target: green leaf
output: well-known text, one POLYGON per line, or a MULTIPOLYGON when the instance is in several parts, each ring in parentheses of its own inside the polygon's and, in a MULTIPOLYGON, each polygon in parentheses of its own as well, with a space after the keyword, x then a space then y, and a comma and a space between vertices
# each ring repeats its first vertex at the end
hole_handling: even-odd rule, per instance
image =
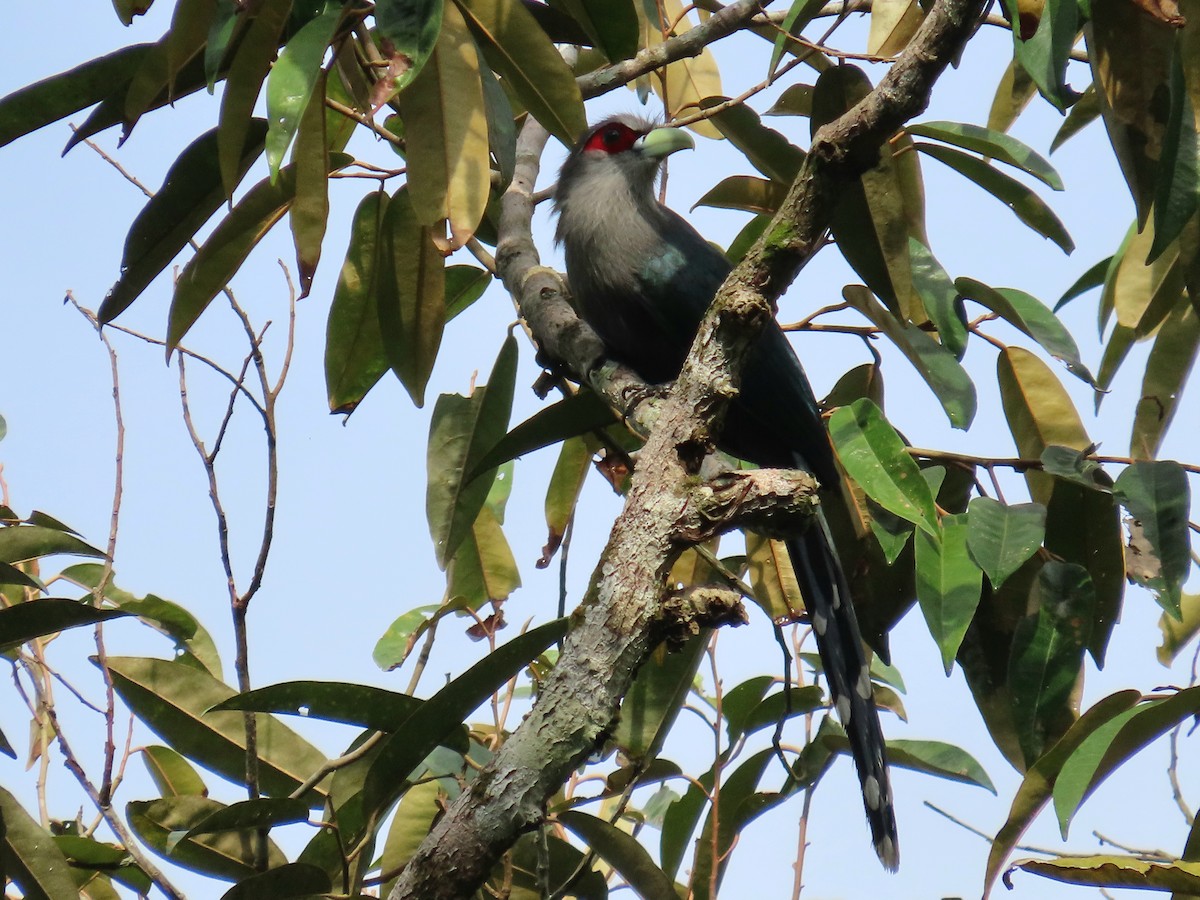
POLYGON ((1099 727, 1137 703, 1141 696, 1136 691, 1126 690, 1106 697, 1098 701, 1079 718, 1053 747, 1029 767, 1014 797, 1007 820, 993 840, 987 863, 984 896, 987 896, 1007 857, 1033 820, 1048 801, 1062 765, 1089 735, 1099 727))
POLYGON ((184 831, 173 833, 168 839, 168 847, 173 847, 181 840, 204 834, 211 834, 230 831, 251 831, 270 828, 276 825, 307 821, 309 813, 308 805, 304 800, 288 798, 259 798, 235 803, 212 812, 184 831))
POLYGON ((403 89, 418 75, 434 51, 442 26, 444 10, 444 0, 378 0, 374 12, 376 26, 380 35, 392 44, 390 49, 385 48, 385 55, 390 58, 405 57, 409 64, 396 78, 392 88, 393 94, 403 89))
POLYGON ((325 371, 328 402, 332 412, 351 413, 389 368, 379 323, 377 296, 383 223, 389 198, 383 191, 372 191, 364 196, 354 214, 349 244, 330 309, 326 332, 325 371))
POLYGON ((988 116, 987 127, 993 131, 1007 132, 1037 92, 1037 88, 1032 79, 1023 67, 1014 58, 1007 67, 997 87, 988 116))
POLYGON ((636 764, 653 760, 659 752, 691 690, 698 667, 703 658, 710 632, 706 629, 689 640, 680 650, 671 652, 662 644, 639 669, 621 704, 621 710, 611 739, 626 757, 636 764))
POLYGON ((377 731, 393 731, 420 707, 421 701, 411 696, 371 686, 340 682, 314 681, 293 681, 276 684, 235 695, 213 707, 214 711, 238 710, 287 714, 354 725, 377 731))
POLYGON ((970 278, 958 278, 954 284, 961 294, 981 304, 1035 340, 1049 353, 1066 364, 1068 370, 1089 385, 1094 386, 1095 380, 1082 360, 1075 341, 1061 321, 1036 298, 1022 291, 1010 288, 992 288, 970 278))
POLYGON ((1045 536, 1046 508, 1038 503, 1015 504, 1011 506, 987 497, 977 497, 970 501, 968 520, 968 546, 972 556, 987 575, 994 588, 998 588, 1038 550, 1045 536))
POLYGON ((787 194, 787 187, 781 183, 751 176, 735 175, 725 178, 705 194, 693 205, 693 209, 699 206, 742 210, 762 214, 772 214, 779 208, 787 194))
POLYGON ((208 790, 202 779, 182 755, 171 748, 159 745, 151 745, 141 747, 142 760, 162 797, 187 796, 185 795, 207 796, 208 790))
MULTIPOLYGON (((770 180, 784 186, 784 195, 804 162, 805 153, 779 132, 763 125, 757 113, 744 104, 738 104, 713 115, 710 120, 730 143, 746 157, 747 161, 770 180)), ((729 98, 718 96, 704 99, 699 105, 703 111, 726 102, 729 98)))
POLYGON ((558 814, 556 819, 581 838, 587 847, 596 853, 617 872, 636 894, 643 897, 668 898, 676 896, 674 882, 652 860, 648 852, 633 835, 629 834, 607 821, 579 811, 566 811, 558 814))
POLYGON ((933 496, 916 463, 909 454, 902 439, 870 400, 861 399, 846 407, 840 407, 829 420, 830 435, 839 458, 847 473, 882 507, 913 524, 932 537, 938 536, 938 521, 933 496))
POLYGON ((420 225, 407 188, 402 186, 387 205, 381 232, 380 267, 377 284, 377 310, 383 345, 392 369, 405 387, 416 406, 423 407, 425 389, 439 350, 445 322, 445 272, 442 254, 435 245, 433 231, 420 225))
POLYGON ((316 866, 304 863, 287 863, 244 879, 224 893, 220 900, 284 900, 288 898, 307 898, 317 894, 324 895, 332 890, 332 883, 329 875, 316 866))
POLYGON ((915 148, 952 168, 994 196, 1013 211, 1020 221, 1036 232, 1056 243, 1065 253, 1070 254, 1074 249, 1075 245, 1065 227, 1050 207, 1028 187, 976 157, 951 148, 925 143, 917 143, 915 148))
POLYGON ((785 16, 774 39, 774 46, 768 68, 768 77, 773 76, 792 37, 799 35, 821 9, 823 5, 822 0, 794 0, 785 16))
POLYGON ((1186 82, 1181 44, 1177 41, 1172 58, 1170 80, 1170 111, 1156 180, 1153 206, 1154 220, 1154 240, 1147 262, 1153 262, 1181 233, 1200 207, 1200 135, 1197 131, 1197 117, 1186 82))
POLYGON ((22 896, 30 900, 65 900, 79 896, 67 859, 48 833, 24 810, 9 791, 0 786, 0 857, 3 861, 6 875, 21 888, 22 896))
POLYGON ((937 329, 942 345, 953 354, 957 360, 961 360, 965 352, 968 336, 961 300, 955 285, 927 246, 915 238, 909 238, 909 250, 913 284, 922 300, 925 310, 937 329))
POLYGON ((1114 489, 1120 501, 1134 518, 1143 540, 1139 540, 1137 531, 1132 531, 1131 546, 1134 555, 1129 559, 1129 574, 1131 578, 1155 591, 1159 604, 1178 620, 1180 613, 1180 593, 1191 566, 1191 553, 1188 517, 1190 506, 1190 490, 1186 473, 1178 463, 1170 461, 1139 461, 1126 468, 1118 478, 1114 489))
POLYGON ((55 528, 34 524, 0 527, 0 561, 12 564, 58 554, 65 554, 103 558, 105 554, 74 536, 55 528))
POLYGON ((509 419, 515 380, 517 349, 515 338, 510 334, 501 349, 486 386, 476 388, 472 396, 446 395, 439 397, 433 412, 427 458, 428 476, 426 511, 439 564, 444 569, 473 524, 488 495, 493 479, 485 474, 477 477, 470 476, 487 449, 494 446, 505 432, 509 419))
POLYGON ((567 147, 571 147, 587 125, 582 99, 573 74, 547 36, 523 5, 495 0, 461 0, 458 3, 490 64, 504 78, 518 98, 538 121, 567 147))
POLYGON ((568 526, 574 514, 579 497, 590 469, 594 453, 587 441, 580 437, 564 440, 547 487, 544 507, 548 534, 547 542, 537 563, 539 569, 548 566, 553 555, 561 544, 568 526))
POLYGON ((593 39, 596 47, 602 51, 610 62, 614 63, 633 57, 638 51, 640 28, 633 0, 562 0, 560 5, 593 39))
MULTIPOLYGON (((217 129, 212 129, 197 139, 183 151, 169 169, 162 185, 134 220, 126 238, 120 276, 102 302, 98 314, 101 322, 109 322, 127 308, 170 263, 223 203, 224 197, 217 155, 217 129)), ((236 173, 239 181, 262 152, 267 125, 263 119, 253 119, 248 130, 236 173)))
POLYGON ((231 200, 239 179, 238 169, 251 118, 251 114, 278 48, 279 40, 292 5, 292 0, 264 0, 258 6, 235 52, 229 69, 223 94, 217 135, 219 166, 225 197, 231 200))
POLYGON ((996 794, 996 789, 981 764, 964 750, 954 745, 939 741, 889 740, 887 746, 889 763, 897 767, 906 768, 954 781, 976 785, 996 794))
POLYGON ((453 265, 445 268, 445 294, 446 322, 450 321, 463 312, 482 296, 492 281, 492 275, 484 269, 467 265, 453 265))
POLYGON ((1163 637, 1156 654, 1159 661, 1164 667, 1170 667, 1181 652, 1200 631, 1200 593, 1182 593, 1181 598, 1181 617, 1177 620, 1164 612, 1160 617, 1158 625, 1163 637))
POLYGON ((482 455, 467 477, 474 477, 503 463, 552 444, 613 425, 617 419, 613 411, 602 398, 591 390, 584 389, 539 411, 506 434, 482 455))
POLYGON ((403 779, 453 730, 458 728, 468 715, 547 647, 567 633, 567 619, 559 619, 535 628, 499 647, 429 698, 404 724, 403 728, 385 740, 371 765, 363 787, 363 807, 370 812, 385 809, 404 789, 403 779))
MULTIPOLYGON (((255 835, 229 833, 185 839, 170 847, 169 843, 172 833, 184 831, 225 806, 219 802, 196 796, 181 796, 148 801, 134 801, 126 804, 126 817, 132 830, 144 843, 161 856, 173 863, 198 872, 236 881, 255 875, 255 835)), ((267 840, 268 865, 274 868, 288 862, 274 842, 267 840)))
POLYGON ((103 621, 128 615, 125 611, 109 609, 99 609, 71 599, 51 598, 40 598, 0 609, 0 652, 11 650, 29 640, 76 627, 96 624, 103 621))
POLYGON ((1166 433, 1176 414, 1186 381, 1195 364, 1200 346, 1200 322, 1194 305, 1180 302, 1168 316, 1158 334, 1148 356, 1130 439, 1130 453, 1136 458, 1153 459, 1158 453, 1166 433))
POLYGON ((1049 148, 1051 154, 1082 130, 1096 120, 1101 114, 1098 96, 1094 84, 1090 84, 1085 90, 1078 101, 1071 106, 1063 123, 1060 127, 1052 141, 1049 148))
POLYGON ((1095 886, 1103 888, 1124 888, 1173 892, 1176 897, 1200 894, 1200 864, 1178 860, 1167 863, 1151 861, 1135 856, 1109 854, 1079 857, 1074 856, 1045 859, 1026 859, 1015 862, 1014 867, 1064 883, 1095 886))
POLYGON ((923 531, 915 536, 916 592, 921 609, 932 636, 940 648, 944 669, 949 675, 960 645, 981 598, 983 572, 967 552, 968 527, 965 515, 953 515, 942 518, 940 535, 932 536, 923 531))
POLYGON ((329 153, 326 110, 324 102, 327 80, 323 70, 317 80, 313 98, 305 110, 299 125, 293 157, 296 173, 295 198, 289 209, 289 219, 296 255, 297 271, 301 289, 298 300, 308 296, 320 260, 329 213, 329 153))
POLYGON ((873 297, 868 290, 858 285, 849 285, 843 288, 843 298, 882 331, 910 361, 937 396, 952 426, 961 429, 969 427, 974 418, 977 406, 975 390, 968 374, 948 350, 915 325, 900 322, 873 297))
POLYGON ((813 85, 800 83, 788 86, 780 95, 775 102, 764 114, 770 116, 810 116, 812 111, 812 99, 813 85))
MULTIPOLYGON (((1024 349, 1010 346, 1000 352, 997 361, 997 377, 1006 418, 1020 455, 1026 458, 1039 458, 1045 449, 1052 444, 1082 451, 1092 445, 1070 398, 1054 374, 1040 359, 1024 349)), ((1028 471, 1026 476, 1032 498, 1044 505, 1048 503, 1052 486, 1051 476, 1035 471, 1028 471)))
POLYGON ((1096 604, 1095 592, 1088 572, 1082 566, 1050 560, 1042 568, 1038 576, 1039 612, 1020 621, 1014 630, 1009 665, 1008 684, 1013 700, 1013 717, 1026 760, 1034 760, 1067 730, 1076 716, 1071 698, 1081 671, 1083 654, 1090 640, 1091 623, 1096 604))
POLYGON ((1013 166, 1040 180, 1056 191, 1065 190, 1059 174, 1048 161, 1022 142, 1001 131, 975 125, 942 121, 935 121, 906 126, 906 130, 913 135, 931 138, 969 150, 1013 166))
MULTIPOLYGON (((443 788, 436 779, 412 785, 401 798, 389 829, 381 855, 380 866, 384 872, 400 871, 416 853, 422 842, 429 833, 435 821, 443 812, 443 806, 438 803, 444 796, 443 788)), ((381 895, 386 897, 390 892, 391 881, 382 886, 381 895)))
MULTIPOLYGON (((236 692, 207 674, 180 662, 148 658, 108 657, 108 666, 118 692, 132 711, 172 748, 238 784, 244 780, 245 732, 243 715, 236 712, 208 712, 211 708, 236 692)), ((268 716, 258 716, 259 773, 262 790, 272 796, 287 796, 325 762, 325 756, 281 723, 268 716)), ((309 797, 317 806, 324 801, 324 792, 318 787, 309 797)))
MULTIPOLYGON (((1035 33, 1026 40, 1021 35, 1022 28, 1013 28, 1014 58, 1029 73, 1041 94, 1060 112, 1064 112, 1077 95, 1065 82, 1065 73, 1071 50, 1077 37, 1079 13, 1076 0, 1044 0, 1035 33)), ((1010 21, 1020 22, 1021 17, 1018 0, 1004 0, 1010 21)))
MULTIPOLYGON (((257 244, 282 217, 295 198, 295 167, 290 165, 282 170, 275 185, 265 178, 249 191, 215 229, 182 271, 176 284, 168 320, 167 341, 169 350, 174 350, 211 301, 228 283, 257 244)), ((337 170, 349 164, 353 157, 340 153, 330 155, 330 170, 337 170)))
POLYGON ((378 640, 373 651, 373 659, 378 666, 385 671, 391 671, 403 664, 413 649, 416 641, 432 625, 447 613, 466 606, 465 598, 454 598, 450 603, 438 605, 434 604, 417 607, 404 613, 392 622, 378 640))
MULTIPOLYGON (((447 595, 465 600, 464 608, 478 609, 488 602, 502 603, 521 583, 518 568, 496 512, 486 504, 479 512, 470 530, 459 546, 447 568, 447 595)), ((511 484, 511 462, 496 476, 493 491, 502 484, 511 484)))
POLYGON ((210 27, 204 54, 204 78, 208 92, 212 94, 236 32, 245 26, 249 17, 239 14, 244 11, 235 0, 216 0, 217 9, 210 27))
POLYGON ((66 71, 30 84, 0 99, 0 148, 22 136, 89 107, 122 90, 155 44, 142 43, 129 46, 66 71))

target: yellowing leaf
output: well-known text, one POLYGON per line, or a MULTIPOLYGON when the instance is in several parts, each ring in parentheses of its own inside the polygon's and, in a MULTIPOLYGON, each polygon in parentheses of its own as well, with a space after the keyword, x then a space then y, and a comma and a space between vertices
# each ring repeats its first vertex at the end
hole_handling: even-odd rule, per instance
POLYGON ((906 46, 923 20, 923 13, 917 0, 875 0, 871 8, 870 29, 867 47, 868 54, 885 56, 893 56, 901 52, 906 46))
MULTIPOLYGON (((720 74, 715 59, 706 47, 698 56, 682 59, 665 67, 663 79, 654 74, 649 79, 655 91, 663 100, 669 119, 677 116, 683 111, 698 107, 704 98, 722 95, 720 74)), ((668 24, 678 23, 673 31, 664 35, 664 26, 648 14, 646 6, 641 3, 637 4, 643 34, 642 43, 648 49, 661 45, 666 38, 687 30, 693 23, 686 17, 681 18, 683 7, 678 0, 663 0, 660 8, 668 24)), ((689 126, 697 133, 713 139, 722 139, 720 131, 706 119, 689 126)))

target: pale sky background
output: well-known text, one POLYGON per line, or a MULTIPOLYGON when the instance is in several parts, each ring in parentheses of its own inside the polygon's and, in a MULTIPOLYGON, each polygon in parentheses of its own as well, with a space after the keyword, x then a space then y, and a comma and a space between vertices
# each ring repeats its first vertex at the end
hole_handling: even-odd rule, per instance
MULTIPOLYGON (((311 295, 299 308, 296 354, 279 409, 281 484, 274 552, 250 618, 253 681, 258 685, 305 678, 362 682, 403 691, 410 672, 382 673, 370 658, 375 641, 397 614, 440 599, 444 588, 424 519, 426 433, 435 396, 464 391, 477 370, 485 378, 514 313, 499 285, 449 326, 423 409, 415 409, 396 380, 387 376, 346 425, 327 414, 322 363, 326 313, 344 253, 352 210, 370 182, 335 181, 324 257, 311 295)), ((0 381, 0 413, 8 423, 0 459, 15 510, 41 509, 67 522, 100 547, 107 538, 113 476, 114 431, 107 358, 89 325, 62 300, 66 290, 94 310, 117 275, 126 229, 145 199, 86 146, 58 159, 70 132, 61 122, 5 147, 0 259, 8 296, 0 308, 7 374, 0 381)), ((984 764, 1000 795, 900 770, 895 773, 903 863, 898 876, 884 873, 871 852, 851 763, 840 760, 816 793, 809 832, 805 898, 978 897, 986 854, 984 842, 923 806, 926 800, 992 834, 1004 820, 1019 778, 992 746, 957 669, 947 680, 920 614, 913 611, 892 634, 893 660, 907 680, 908 724, 885 717, 889 737, 958 742, 984 764)), ((152 592, 185 605, 214 633, 231 682, 234 649, 205 478, 180 420, 176 372, 164 366, 161 350, 113 333, 120 355, 126 435, 124 502, 115 583, 138 594, 152 592)), ((1071 258, 1018 223, 1000 203, 930 159, 923 159, 932 247, 948 272, 1020 288, 1051 304, 1077 276, 1116 248, 1132 216, 1132 205, 1098 124, 1053 156, 1068 191, 1047 196, 1079 246, 1071 258)), ((52 9, 36 4, 9 4, 0 36, 0 95, 132 42, 156 40, 168 26, 172 4, 163 0, 127 30, 105 3, 68 3, 52 9)), ((1164 740, 1108 781, 1084 808, 1072 828, 1070 849, 1095 852, 1094 828, 1129 846, 1180 851, 1188 830, 1170 799, 1164 740)), ((885 350, 888 416, 916 445, 995 455, 1014 453, 997 398, 993 348, 973 340, 965 360, 978 388, 980 415, 969 433, 951 431, 932 395, 903 359, 885 350)), ((540 451, 518 464, 505 527, 525 583, 505 608, 510 623, 547 620, 557 603, 558 567, 534 569, 545 535, 542 498, 555 451, 540 451)), ((1158 608, 1146 593, 1131 589, 1103 673, 1089 666, 1084 705, 1121 688, 1186 683, 1189 654, 1170 673, 1155 662, 1158 608)), ((790 892, 799 802, 794 801, 759 820, 743 834, 725 882, 725 897, 785 897, 790 892)), ((221 477, 243 586, 257 545, 264 461, 258 420, 243 410, 222 456, 221 477)), ((123 165, 154 189, 180 150, 215 123, 216 102, 202 94, 144 118, 117 156, 123 165)), ((986 29, 939 85, 926 118, 982 123, 1009 53, 1007 33, 986 29)), ((287 295, 275 258, 292 263, 291 235, 280 225, 232 283, 255 322, 273 319, 265 350, 273 371, 278 369, 287 295)), ((1096 419, 1089 390, 1056 366, 1102 452, 1124 454, 1146 346, 1135 349, 1096 419)), ((701 139, 695 152, 673 157, 668 202, 683 211, 725 174, 752 172, 732 147, 701 139)), ((571 600, 577 603, 620 501, 593 475, 582 498, 570 569, 571 600)), ((778 658, 766 621, 752 609, 752 626, 721 634, 721 672, 726 690, 750 675, 777 672, 778 658)), ((832 250, 810 265, 782 303, 781 318, 789 322, 840 297, 840 286, 855 279, 832 250)), ((867 355, 857 338, 807 334, 796 341, 818 396, 867 355)), ((188 336, 187 346, 239 367, 241 328, 218 299, 188 336)), ((455 636, 457 622, 444 629, 420 689, 425 696, 482 656, 486 648, 455 636)), ((726 93, 734 95, 763 77, 769 50, 747 37, 720 50, 726 93)), ((101 683, 83 659, 93 651, 90 634, 79 631, 52 647, 51 658, 93 699, 101 683)), ((119 322, 161 337, 170 297, 169 277, 161 277, 119 322)), ((1062 314, 1093 370, 1099 362, 1094 293, 1071 304, 1062 314)), ((108 627, 109 653, 168 656, 170 644, 131 622, 108 627)), ((206 437, 226 401, 225 385, 193 366, 191 392, 206 437)), ((1061 118, 1037 99, 1012 131, 1044 154, 1061 118)), ((1162 456, 1195 461, 1196 393, 1186 396, 1162 456)), ((1015 899, 1094 897, 1098 892, 1015 875, 1015 899)), ((96 717, 64 709, 64 722, 96 771, 100 740, 96 717)), ((0 703, 0 726, 23 755, 28 716, 10 685, 0 703)), ((692 219, 709 238, 727 245, 746 214, 703 209, 692 219)), ((523 343, 513 423, 535 412, 533 349, 523 343)), ((70 818, 79 806, 79 791, 55 760, 50 795, 53 815, 70 818)), ((332 756, 354 736, 345 727, 287 720, 332 756)), ((688 724, 664 752, 698 775, 707 759, 690 748, 704 733, 688 724)), ((34 809, 33 775, 19 762, 0 757, 0 781, 34 809)), ((635 95, 622 89, 589 104, 589 117, 639 109, 635 95)), ((1182 742, 1184 792, 1194 802, 1200 788, 1194 738, 1182 742)), ((119 802, 157 796, 135 757, 119 802)), ((535 230, 545 263, 562 266, 545 208, 535 230)), ((360 134, 350 148, 362 158, 388 165, 392 151, 360 134)), ((184 873, 177 881, 193 898, 217 897, 225 888, 184 873)), ((312 832, 302 825, 274 832, 293 857, 312 832)), ((1056 847, 1053 815, 1043 815, 1026 840, 1056 847)), ((803 146, 808 120, 767 120, 803 146)), ((550 146, 539 185, 550 184, 564 150, 550 146)), ((214 797, 241 800, 241 790, 209 775, 214 797)), ((863 29, 848 25, 838 45, 861 50, 863 29)), ((1024 500, 1018 479, 1007 480, 1008 500, 1024 500)), ((1082 90, 1086 69, 1074 67, 1070 81, 1082 90)), ((1032 346, 1001 325, 995 335, 1032 346)), ((134 743, 157 741, 139 725, 134 743)), ((116 131, 98 137, 114 153, 116 131)), ((244 185, 266 173, 261 160, 244 185)), ((753 103, 762 111, 778 89, 753 103)))

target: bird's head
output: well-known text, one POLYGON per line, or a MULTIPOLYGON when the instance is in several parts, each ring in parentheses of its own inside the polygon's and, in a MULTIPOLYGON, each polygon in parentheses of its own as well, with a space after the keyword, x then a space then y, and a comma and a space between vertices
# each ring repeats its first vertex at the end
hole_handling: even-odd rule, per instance
POLYGON ((618 191, 627 193, 636 201, 652 198, 655 179, 665 158, 677 150, 694 148, 694 142, 690 135, 677 128, 661 127, 650 121, 629 115, 618 115, 607 119, 592 127, 572 150, 561 170, 554 201, 561 214, 574 202, 603 203, 618 191))

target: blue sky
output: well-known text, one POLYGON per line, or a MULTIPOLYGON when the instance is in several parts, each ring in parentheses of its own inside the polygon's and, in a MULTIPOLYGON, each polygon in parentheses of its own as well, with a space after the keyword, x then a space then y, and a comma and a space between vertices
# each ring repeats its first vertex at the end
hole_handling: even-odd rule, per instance
MULTIPOLYGON (((396 381, 387 377, 347 423, 327 414, 321 363, 327 310, 362 182, 337 181, 322 267, 298 314, 296 356, 280 405, 281 489, 278 526, 265 586, 251 609, 252 674, 256 685, 301 678, 357 681, 403 690, 409 672, 383 674, 370 659, 375 640, 400 612, 440 600, 444 586, 424 521, 425 443, 431 402, 418 411, 396 381)), ((83 305, 96 308, 116 276, 125 232, 144 198, 85 146, 58 158, 69 132, 61 122, 0 149, 6 173, 0 261, 9 297, 0 306, 8 375, 0 381, 0 413, 8 423, 0 459, 14 509, 45 509, 102 546, 107 534, 112 489, 114 433, 107 359, 88 324, 61 299, 69 288, 83 305)), ((947 680, 923 622, 914 611, 892 637, 894 658, 908 684, 908 724, 886 721, 889 736, 952 741, 975 753, 998 786, 999 796, 905 772, 896 775, 903 854, 900 874, 883 874, 870 849, 851 766, 841 761, 815 796, 805 897, 965 897, 979 894, 985 844, 921 805, 927 800, 992 833, 1003 820, 1018 778, 990 744, 958 671, 947 680)), ((233 647, 207 486, 179 417, 178 382, 158 349, 114 334, 121 361, 121 391, 126 423, 125 492, 116 567, 119 586, 171 598, 194 612, 217 638, 231 680, 233 647)), ((932 247, 949 273, 1022 289, 1051 303, 1085 268, 1114 251, 1132 216, 1132 205, 1097 124, 1053 156, 1068 191, 1047 197, 1079 245, 1071 257, 1020 225, 1002 205, 928 159, 923 161, 932 247)), ((0 94, 133 41, 156 40, 168 24, 171 5, 163 1, 125 30, 105 3, 70 5, 46 42, 45 8, 26 3, 8 10, 1 38, 0 94)), ((994 350, 976 340, 965 357, 981 397, 979 419, 968 433, 951 431, 925 386, 902 359, 885 351, 888 415, 915 445, 994 455, 1014 452, 994 388, 994 350)), ((1071 847, 1091 851, 1093 827, 1131 845, 1179 850, 1187 831, 1170 801, 1164 743, 1102 787, 1074 825, 1071 847), (1126 814, 1126 798, 1135 791, 1139 815, 1126 814)), ((518 464, 506 528, 525 584, 505 609, 511 623, 553 616, 559 571, 533 568, 545 539, 541 502, 554 453, 543 451, 518 464)), ((1145 593, 1131 589, 1105 672, 1088 671, 1085 704, 1126 685, 1144 689, 1187 680, 1186 661, 1169 673, 1154 662, 1158 608, 1145 593)), ((450 326, 427 396, 466 391, 476 370, 484 379, 514 313, 498 285, 450 326)), ((263 459, 260 428, 252 415, 241 414, 231 432, 220 470, 242 584, 248 577, 262 514, 263 459)), ((113 132, 99 141, 147 185, 156 188, 177 152, 215 123, 216 101, 201 94, 144 119, 120 152, 113 132)), ((784 897, 790 889, 797 805, 752 825, 738 847, 726 884, 728 896, 784 897)), ((993 29, 981 34, 939 86, 926 118, 982 122, 1006 59, 1008 35, 993 29)), ((291 238, 281 226, 254 254, 232 286, 256 323, 273 319, 264 350, 277 369, 286 318, 286 289, 275 258, 291 262, 291 238)), ((1073 378, 1063 378, 1091 434, 1111 454, 1127 451, 1129 418, 1139 385, 1143 346, 1129 360, 1097 418, 1091 415, 1091 393, 1073 378)), ((731 147, 699 138, 696 152, 673 156, 668 202, 684 211, 722 175, 750 170, 731 147)), ((599 478, 588 479, 569 571, 572 598, 578 600, 619 504, 599 478)), ((766 623, 756 617, 751 627, 721 634, 721 674, 727 688, 753 673, 773 672, 777 659, 766 623)), ((856 279, 831 250, 809 265, 780 307, 786 322, 840 298, 841 285, 856 279)), ((795 343, 820 397, 844 371, 869 359, 856 338, 805 334, 795 343)), ((187 345, 238 367, 242 347, 238 322, 217 301, 187 338, 187 345)), ((745 38, 720 51, 726 93, 734 94, 763 78, 765 44, 745 38)), ((445 629, 421 687, 427 694, 485 652, 445 629)), ((165 328, 170 280, 163 276, 119 321, 158 337, 165 328)), ((64 636, 51 655, 94 698, 99 684, 87 663, 90 636, 64 636)), ((223 385, 192 367, 191 394, 202 430, 209 435, 227 397, 223 385)), ((1069 306, 1063 315, 1090 364, 1098 363, 1094 294, 1069 306)), ((109 628, 109 653, 167 655, 171 647, 130 623, 109 628)), ((1061 119, 1037 100, 1013 132, 1044 153, 1061 119)), ((703 209, 691 214, 699 230, 723 245, 740 229, 744 214, 703 209)), ((1189 459, 1188 425, 1198 414, 1194 390, 1185 400, 1163 456, 1189 459)), ((515 421, 540 407, 529 387, 537 374, 531 346, 522 346, 515 421)), ((74 784, 56 762, 50 791, 52 813, 67 817, 79 805, 74 784)), ((1018 874, 1014 898, 1095 896, 1018 874)), ((20 763, 0 758, 0 781, 33 807, 32 776, 20 763)), ((297 727, 332 755, 352 736, 346 730, 303 721, 297 727)), ((0 727, 19 746, 28 716, 15 700, 0 704, 0 727)), ((689 748, 703 733, 686 727, 666 755, 697 768, 704 758, 689 748)), ((634 94, 622 89, 591 104, 589 116, 639 108, 634 94)), ((545 263, 560 266, 547 209, 540 210, 535 229, 545 263)), ((135 758, 122 800, 154 796, 135 758)), ((388 161, 391 151, 360 134, 350 148, 367 160, 388 161)), ((82 738, 96 722, 74 711, 64 719, 95 762, 98 757, 82 738)), ((804 144, 808 121, 775 119, 768 123, 804 144)), ((1057 830, 1048 816, 1028 838, 1053 847, 1057 830)), ((552 145, 540 185, 549 184, 564 151, 552 145)), ((216 797, 237 800, 238 791, 212 777, 216 797)), ((1198 786, 1183 752, 1185 793, 1198 786)), ((282 840, 295 849, 306 837, 295 827, 282 840)), ((213 890, 184 877, 195 898, 213 890)), ((1018 480, 1008 480, 1009 499, 1022 499, 1018 480)), ((1087 72, 1076 68, 1072 83, 1082 88, 1087 72)), ((1028 346, 999 325, 994 334, 1028 346)), ((134 744, 152 738, 139 725, 134 744)))

